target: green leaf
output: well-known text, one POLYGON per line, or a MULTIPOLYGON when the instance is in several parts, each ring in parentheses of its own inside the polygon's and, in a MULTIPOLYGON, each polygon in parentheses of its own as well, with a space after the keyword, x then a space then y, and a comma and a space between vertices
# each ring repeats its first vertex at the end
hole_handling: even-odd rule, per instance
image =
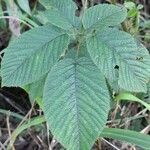
POLYGON ((53 7, 57 8, 61 15, 68 20, 69 23, 76 27, 79 25, 79 18, 75 16, 75 11, 76 13, 77 8, 76 4, 71 0, 60 0, 62 1, 58 0, 51 0, 51 3, 53 7))
POLYGON ((45 80, 47 76, 48 75, 44 76, 39 80, 35 82, 28 84, 25 88, 25 89, 28 93, 30 97, 30 98, 35 100, 35 99, 43 96, 43 90, 45 82, 45 80))
POLYGON ((83 16, 83 20, 82 20, 84 28, 87 29, 91 28, 92 27, 97 29, 97 28, 101 30, 101 29, 105 27, 118 25, 125 20, 126 16, 127 16, 127 12, 125 8, 116 6, 115 5, 105 4, 102 4, 98 5, 91 7, 85 11, 84 15, 83 16))
POLYGON ((133 131, 122 129, 109 128, 105 128, 102 132, 100 136, 101 137, 103 137, 115 139, 121 141, 123 141, 134 144, 144 149, 148 150, 150 147, 150 136, 145 134, 140 133, 133 131))
POLYGON ((39 0, 40 3, 47 9, 51 8, 51 5, 50 0, 39 0))
POLYGON ((149 80, 150 74, 150 57, 148 51, 141 45, 136 46, 138 45, 137 44, 133 38, 128 34, 124 32, 114 29, 108 28, 110 29, 104 30, 104 31, 97 34, 97 35, 87 39, 86 44, 87 42, 87 48, 93 61, 105 75, 108 79, 111 82, 116 80, 116 69, 118 66, 119 76, 118 83, 121 89, 122 89, 133 92, 146 92, 147 88, 146 84, 149 80))
POLYGON ((52 24, 65 30, 68 30, 74 27, 69 23, 68 19, 64 17, 61 13, 61 11, 60 13, 57 9, 53 8, 50 8, 52 9, 49 9, 45 11, 42 13, 43 17, 44 17, 48 20, 46 21, 52 24))
POLYGON ((96 140, 103 129, 106 122, 109 109, 110 98, 105 79, 104 77, 97 67, 96 67, 91 60, 85 57, 77 59, 65 59, 56 64, 49 73, 45 83, 43 100, 45 117, 55 138, 59 141, 69 150, 89 150, 94 143, 95 139, 96 140))
POLYGON ((29 1, 27 0, 17 0, 17 2, 22 10, 31 15, 31 9, 30 11, 29 1))
MULTIPOLYGON (((29 84, 24 87, 24 88, 29 95, 30 101, 31 103, 35 102, 35 99, 38 104, 39 102, 39 100, 40 102, 43 96, 43 92, 46 76, 47 78, 47 74, 45 75, 39 80, 35 82, 29 84)), ((41 107, 41 104, 40 105, 41 107)))
POLYGON ((126 92, 120 92, 119 95, 117 95, 115 99, 118 101, 121 100, 126 100, 140 103, 144 106, 150 111, 150 104, 147 103, 138 98, 130 93, 126 92))
POLYGON ((136 4, 133 2, 124 2, 124 6, 128 9, 131 10, 136 8, 136 4))
POLYGON ((60 56, 64 51, 64 49, 68 47, 69 39, 68 35, 49 25, 48 25, 40 27, 36 28, 35 28, 21 35, 18 39, 11 43, 7 49, 6 49, 2 62, 2 66, 1 70, 2 76, 2 85, 5 86, 21 86, 26 85, 35 81, 39 79, 50 70, 52 66, 56 63, 60 56))

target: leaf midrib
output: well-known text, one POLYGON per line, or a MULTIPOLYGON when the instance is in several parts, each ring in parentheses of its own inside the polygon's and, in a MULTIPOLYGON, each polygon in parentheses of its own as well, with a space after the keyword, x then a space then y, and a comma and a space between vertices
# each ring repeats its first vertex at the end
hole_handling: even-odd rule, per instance
MULTIPOLYGON (((96 21, 94 24, 87 28, 85 29, 90 29, 96 26, 99 26, 101 23, 101 25, 105 25, 103 22, 106 20, 112 16, 117 14, 122 11, 121 8, 120 10, 111 14, 112 15, 105 16, 105 18, 102 18, 96 21), (102 22, 103 19, 104 21, 102 22)), ((103 29, 103 28, 102 27, 102 29, 103 29)))
MULTIPOLYGON (((74 84, 75 98, 75 103, 76 109, 75 107, 76 111, 76 118, 77 124, 76 122, 77 126, 77 131, 81 131, 80 130, 79 125, 79 116, 78 112, 79 112, 78 108, 77 99, 77 92, 78 94, 77 90, 77 86, 78 88, 77 83, 77 76, 76 78, 77 74, 77 62, 74 61, 73 63, 74 69, 74 80, 75 80, 74 84)), ((78 141, 77 139, 79 148, 80 150, 80 137, 79 132, 77 133, 78 135, 78 141)))

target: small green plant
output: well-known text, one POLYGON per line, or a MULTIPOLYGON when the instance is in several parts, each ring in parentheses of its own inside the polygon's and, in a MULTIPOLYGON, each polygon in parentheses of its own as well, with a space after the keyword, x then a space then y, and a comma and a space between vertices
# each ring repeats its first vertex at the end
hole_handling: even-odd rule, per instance
MULTIPOLYGON (((87 150, 91 148, 97 138, 103 136, 104 132, 103 130, 105 126, 110 108, 111 94, 113 90, 118 93, 123 92, 142 92, 146 93, 147 89, 147 85, 150 75, 150 59, 149 54, 145 47, 139 43, 130 35, 120 30, 121 28, 121 24, 125 19, 127 15, 127 12, 125 8, 107 4, 102 4, 85 9, 81 13, 80 17, 75 16, 76 5, 70 0, 50 0, 51 7, 42 14, 47 19, 47 23, 43 26, 37 27, 23 34, 6 48, 1 67, 2 86, 18 86, 23 87, 27 85, 37 87, 41 89, 36 91, 29 89, 35 94, 31 95, 34 97, 38 96, 43 97, 42 101, 44 114, 51 131, 58 141, 66 148, 70 150, 87 150)), ((116 137, 114 136, 110 132, 110 137, 116 137)), ((109 137, 108 130, 106 137, 109 137)), ((150 139, 147 135, 146 139, 150 139)), ((140 146, 144 146, 143 142, 140 146)))

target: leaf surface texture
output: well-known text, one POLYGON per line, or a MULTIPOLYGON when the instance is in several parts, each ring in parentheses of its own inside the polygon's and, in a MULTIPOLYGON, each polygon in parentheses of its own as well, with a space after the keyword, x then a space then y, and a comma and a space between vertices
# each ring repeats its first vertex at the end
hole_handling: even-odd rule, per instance
POLYGON ((150 58, 147 50, 141 45, 137 45, 137 44, 133 38, 128 34, 119 30, 110 28, 98 33, 96 36, 92 36, 91 38, 87 38, 87 48, 93 61, 105 75, 109 81, 114 81, 116 77, 116 66, 117 66, 119 73, 119 77, 118 81, 120 88, 133 92, 146 92, 147 88, 146 83, 148 83, 150 75, 150 58))
POLYGON ((2 63, 2 70, 1 68, 2 76, 3 80, 2 81, 3 86, 22 86, 33 82, 39 79, 50 70, 53 65, 57 62, 60 56, 68 46, 69 40, 69 36, 62 32, 49 25, 48 25, 40 27, 36 28, 35 28, 21 35, 19 38, 12 42, 6 50, 2 63))
POLYGON ((46 80, 46 83, 44 89, 44 109, 45 115, 51 130, 54 136, 69 150, 86 150, 90 149, 96 139, 99 135, 103 129, 107 119, 107 115, 109 110, 109 101, 110 99, 109 94, 104 76, 102 74, 89 58, 81 57, 83 58, 75 59, 68 58, 61 61, 53 67, 46 80))

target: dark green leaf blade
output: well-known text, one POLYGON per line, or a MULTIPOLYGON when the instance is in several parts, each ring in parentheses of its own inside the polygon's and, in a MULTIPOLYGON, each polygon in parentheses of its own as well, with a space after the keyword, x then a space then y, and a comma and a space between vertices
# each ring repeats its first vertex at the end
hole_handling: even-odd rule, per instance
POLYGON ((17 2, 21 8, 23 10, 30 15, 31 15, 31 12, 29 2, 28 0, 17 0, 17 2))
POLYGON ((80 18, 76 17, 75 12, 76 14, 77 7, 75 3, 76 2, 74 2, 71 0, 60 0, 62 1, 58 0, 51 0, 51 3, 53 7, 57 8, 60 13, 61 13, 63 17, 67 19, 69 23, 73 25, 75 27, 77 27, 79 24, 79 19, 80 18))
POLYGON ((69 30, 70 29, 74 27, 70 24, 72 23, 69 23, 68 19, 64 17, 61 13, 61 12, 54 8, 51 8, 41 13, 42 16, 48 20, 46 21, 56 26, 65 30, 69 30))
POLYGON ((97 34, 97 35, 87 39, 87 48, 93 61, 111 82, 115 80, 116 76, 115 67, 118 66, 119 73, 119 77, 118 82, 121 89, 124 89, 128 91, 135 92, 146 92, 147 88, 146 84, 149 80, 150 74, 149 68, 150 70, 150 57, 147 50, 142 46, 137 46, 137 44, 134 39, 128 34, 119 30, 111 28, 97 34))
POLYGON ((97 5, 86 10, 85 12, 82 20, 84 28, 87 29, 91 28, 92 27, 100 30, 105 27, 118 25, 125 20, 125 19, 127 15, 127 10, 125 8, 116 6, 115 5, 105 4, 101 4, 97 5))
POLYGON ((47 74, 45 75, 37 81, 29 84, 23 87, 25 89, 29 96, 31 104, 32 104, 36 101, 41 108, 43 108, 42 99, 43 95, 43 91, 45 82, 47 75, 47 74))
POLYGON ((98 137, 100 133, 103 129, 106 122, 109 109, 109 102, 110 98, 105 79, 104 77, 98 69, 93 63, 90 59, 83 57, 77 60, 69 59, 69 58, 61 61, 53 67, 47 78, 46 83, 44 89, 44 95, 43 99, 44 107, 44 111, 46 119, 55 138, 65 146, 69 150, 85 150, 90 149, 94 142, 98 137))
POLYGON ((68 35, 60 31, 49 25, 48 25, 40 27, 36 28, 35 28, 23 34, 16 40, 9 45, 5 52, 2 62, 1 74, 2 76, 2 85, 5 86, 23 86, 27 84, 31 83, 39 79, 50 70, 53 65, 57 62, 60 57, 60 56, 64 51, 64 49, 68 47, 69 39, 68 35))

